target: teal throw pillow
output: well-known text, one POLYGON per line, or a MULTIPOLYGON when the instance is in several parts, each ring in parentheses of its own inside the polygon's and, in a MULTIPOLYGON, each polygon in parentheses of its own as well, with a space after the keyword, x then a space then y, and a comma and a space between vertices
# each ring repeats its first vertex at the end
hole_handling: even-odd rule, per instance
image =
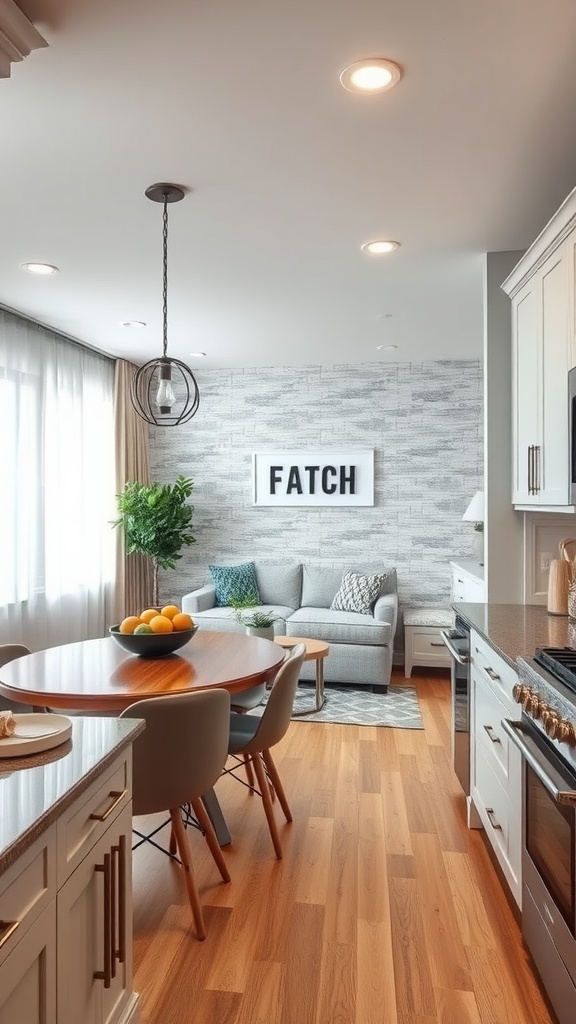
POLYGON ((215 588, 216 606, 228 606, 233 602, 249 602, 258 606, 261 602, 256 576, 255 563, 252 562, 234 566, 208 565, 215 588))

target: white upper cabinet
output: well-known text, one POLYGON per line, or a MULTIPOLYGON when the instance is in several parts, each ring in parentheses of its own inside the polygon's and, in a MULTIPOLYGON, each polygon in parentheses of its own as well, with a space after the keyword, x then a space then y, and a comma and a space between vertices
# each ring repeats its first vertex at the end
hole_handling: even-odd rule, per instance
POLYGON ((575 275, 576 217, 576 190, 574 190, 502 285, 512 302, 513 460, 512 500, 515 507, 570 511, 567 374, 574 361, 574 350, 576 299, 575 275))

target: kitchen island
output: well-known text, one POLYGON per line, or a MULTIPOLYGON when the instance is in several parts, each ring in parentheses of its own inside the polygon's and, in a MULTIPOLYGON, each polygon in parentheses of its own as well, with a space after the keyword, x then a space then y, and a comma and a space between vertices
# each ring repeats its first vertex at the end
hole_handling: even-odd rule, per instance
POLYGON ((28 1024, 76 1024, 80 1021, 137 1024, 138 998, 132 991, 131 850, 132 814, 131 787, 131 744, 145 724, 138 720, 73 716, 71 739, 47 752, 24 757, 0 758, 0 1024, 23 1020, 28 1024))

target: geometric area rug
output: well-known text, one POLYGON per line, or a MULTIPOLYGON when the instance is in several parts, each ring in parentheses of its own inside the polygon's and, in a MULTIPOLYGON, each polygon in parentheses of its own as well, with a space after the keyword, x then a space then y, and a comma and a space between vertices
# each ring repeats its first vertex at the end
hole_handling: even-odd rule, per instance
MULTIPOLYGON (((390 685, 386 694, 373 694, 368 687, 337 686, 332 684, 325 687, 326 703, 321 711, 296 717, 292 721, 314 721, 318 722, 414 729, 423 729, 424 725, 421 716, 417 693, 413 685, 390 685)), ((308 707, 313 708, 315 701, 313 684, 299 684, 293 709, 300 711, 308 707)))

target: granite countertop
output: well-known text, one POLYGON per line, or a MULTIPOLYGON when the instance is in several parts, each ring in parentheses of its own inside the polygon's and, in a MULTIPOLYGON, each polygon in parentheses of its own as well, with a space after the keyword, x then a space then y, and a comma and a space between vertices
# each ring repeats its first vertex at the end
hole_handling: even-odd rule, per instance
POLYGON ((114 761, 117 756, 144 729, 144 722, 138 719, 71 716, 72 734, 67 742, 46 752, 25 757, 0 758, 0 873, 16 859, 61 813, 84 790, 114 761))
POLYGON ((576 647, 576 624, 564 616, 549 615, 545 606, 505 604, 487 604, 457 603, 452 606, 455 612, 480 633, 512 667, 516 669, 516 658, 531 659, 537 647, 576 647))

